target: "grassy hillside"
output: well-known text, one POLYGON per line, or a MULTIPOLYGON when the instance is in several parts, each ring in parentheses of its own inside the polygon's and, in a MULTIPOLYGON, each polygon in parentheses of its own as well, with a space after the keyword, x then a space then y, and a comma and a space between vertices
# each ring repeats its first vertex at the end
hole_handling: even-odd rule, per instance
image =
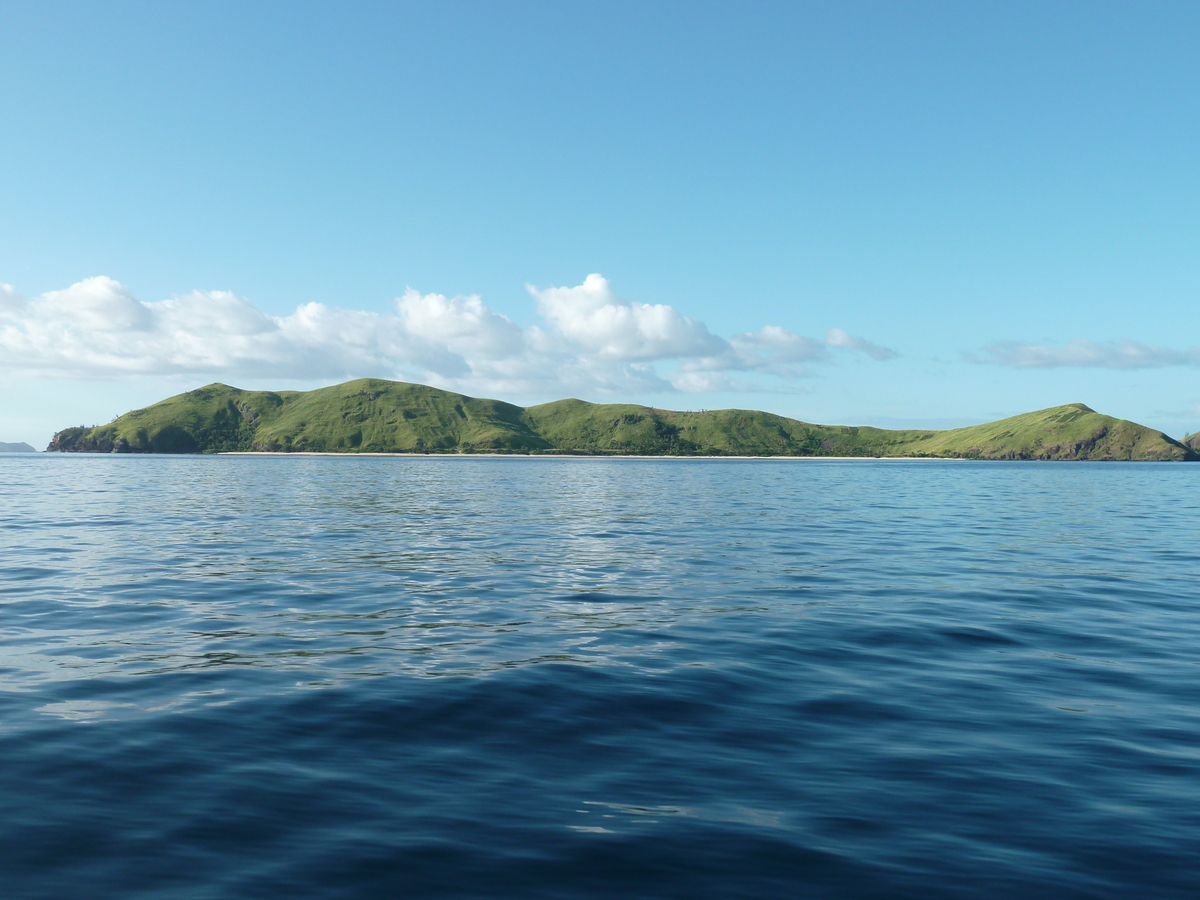
POLYGON ((978 426, 931 433, 905 444, 908 455, 979 457, 1010 459, 1082 459, 1105 460, 1143 459, 1186 459, 1196 457, 1192 451, 1161 433, 1129 421, 1101 415, 1080 402, 1020 415, 978 426))
POLYGON ((1200 459, 1198 452, 1144 426, 1098 414, 1080 403, 1060 406, 983 425, 945 431, 895 431, 866 427, 822 426, 752 410, 678 412, 628 404, 595 404, 572 399, 526 408, 417 385, 373 379, 363 379, 308 392, 252 392, 216 383, 129 413, 104 426, 70 428, 58 433, 48 449, 63 451, 117 452, 325 451, 330 452, 539 452, 655 455, 832 456, 903 456, 1007 459, 1200 459))
POLYGON ((498 401, 475 399, 425 386, 372 379, 363 379, 308 392, 249 392, 221 384, 212 384, 126 414, 105 426, 66 429, 55 436, 49 449, 103 452, 339 451, 348 452, 410 452, 460 450, 496 450, 523 451, 548 448, 547 442, 531 432, 522 419, 522 408, 498 401))
POLYGON ((250 448, 261 450, 301 450, 378 452, 409 451, 490 450, 521 451, 547 449, 550 445, 525 424, 520 407, 494 400, 477 399, 421 385, 362 378, 353 382, 299 394, 258 427, 250 448))
POLYGON ((533 429, 561 449, 606 453, 731 455, 894 456, 1009 459, 1189 459, 1194 453, 1160 433, 1128 421, 1101 415, 1082 404, 1067 404, 978 426, 944 431, 894 430, 860 427, 814 425, 763 412, 736 410, 685 413, 628 405, 596 405, 577 400, 566 400, 528 408, 525 413, 533 429))
POLYGON ((917 432, 891 432, 878 429, 813 425, 769 413, 749 410, 723 410, 700 412, 677 412, 633 405, 593 404, 578 400, 564 400, 525 409, 531 427, 558 448, 571 451, 660 455, 703 455, 868 456, 887 455, 892 443, 917 432))
POLYGON ((213 384, 166 399, 147 408, 131 411, 105 426, 70 428, 56 434, 48 449, 93 452, 214 452, 251 449, 260 424, 276 416, 285 404, 301 395, 297 392, 262 392, 246 391, 220 384, 213 384))

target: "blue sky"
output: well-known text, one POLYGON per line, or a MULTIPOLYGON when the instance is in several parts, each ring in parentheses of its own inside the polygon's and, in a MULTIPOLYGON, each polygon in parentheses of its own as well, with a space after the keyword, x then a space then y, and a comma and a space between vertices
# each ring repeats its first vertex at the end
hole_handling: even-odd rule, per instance
POLYGON ((527 404, 572 396, 682 408, 755 407, 822 423, 955 426, 1076 400, 1179 436, 1200 429, 1200 54, 1200 5, 1193 3, 105 3, 0 3, 0 308, 0 440, 45 444, 57 428, 93 422, 213 380, 250 388, 306 388, 362 376, 402 378, 527 404))

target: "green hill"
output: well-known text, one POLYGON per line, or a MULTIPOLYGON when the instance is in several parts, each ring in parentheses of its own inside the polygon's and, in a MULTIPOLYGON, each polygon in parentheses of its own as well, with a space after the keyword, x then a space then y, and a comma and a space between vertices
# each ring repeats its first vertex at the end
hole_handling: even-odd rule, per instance
POLYGON ((35 448, 27 443, 23 442, 0 442, 0 452, 36 452, 35 448))
POLYGON ((424 386, 373 379, 363 379, 307 392, 255 392, 215 383, 126 414, 106 426, 67 429, 55 435, 49 449, 100 452, 220 452, 224 451, 427 452, 459 450, 525 451, 547 449, 550 445, 527 427, 521 408, 495 400, 477 399, 424 386))
POLYGON ((426 386, 369 378, 307 392, 246 391, 216 383, 125 414, 106 426, 68 428, 56 434, 48 450, 74 452, 226 452, 230 451, 582 453, 624 455, 935 457, 993 459, 1198 460, 1197 450, 1135 423, 1098 414, 1082 404, 1069 404, 972 427, 941 431, 896 431, 867 427, 821 426, 751 409, 680 412, 627 404, 595 404, 573 399, 524 408, 499 401, 475 398, 426 386))
POLYGON ((592 452, 683 455, 881 456, 1011 459, 1068 459, 1123 460, 1200 459, 1200 454, 1149 428, 1096 413, 1083 404, 1067 404, 978 426, 943 431, 891 430, 863 427, 813 425, 764 412, 736 410, 684 413, 627 405, 595 405, 573 399, 528 408, 525 412, 534 430, 559 448, 592 452))

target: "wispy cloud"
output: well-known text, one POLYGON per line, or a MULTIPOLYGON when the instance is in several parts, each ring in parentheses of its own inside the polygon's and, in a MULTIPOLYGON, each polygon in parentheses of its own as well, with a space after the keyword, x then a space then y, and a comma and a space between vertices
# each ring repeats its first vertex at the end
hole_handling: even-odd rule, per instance
POLYGON ((269 315, 231 292, 197 291, 154 302, 139 301, 125 285, 103 275, 30 299, 0 284, 0 371, 72 378, 111 378, 129 375, 193 375, 231 380, 240 378, 323 379, 372 375, 412 379, 466 391, 529 396, 566 392, 621 393, 767 390, 761 379, 792 379, 808 373, 806 364, 828 362, 836 351, 858 352, 878 361, 895 357, 895 352, 832 328, 824 339, 807 338, 774 325, 726 339, 668 305, 630 302, 617 298, 606 278, 593 274, 576 287, 528 287, 544 324, 522 328, 474 295, 454 297, 408 289, 385 314, 306 302, 286 317, 269 315), (756 373, 760 379, 730 379, 731 372, 756 373))
POLYGON ((831 347, 862 351, 873 359, 882 361, 894 358, 899 354, 889 348, 878 345, 864 339, 851 335, 841 329, 833 328, 827 332, 827 344, 831 347))
MULTIPOLYGON (((765 326, 757 331, 733 335, 715 355, 695 357, 683 362, 684 373, 740 371, 764 373, 785 379, 792 379, 812 374, 807 364, 825 362, 834 357, 830 350, 848 350, 861 352, 877 360, 887 360, 899 356, 895 351, 852 336, 839 329, 829 329, 824 340, 795 334, 777 326, 765 326)), ((682 388, 685 379, 677 378, 676 383, 682 388)), ((692 378, 693 383, 702 383, 692 378)))
POLYGON ((1021 368, 1087 367, 1094 368, 1129 369, 1200 365, 1200 348, 1177 350, 1129 340, 1100 343, 1079 339, 1070 342, 1064 347, 1018 342, 996 342, 981 349, 981 354, 966 354, 967 361, 1021 368))

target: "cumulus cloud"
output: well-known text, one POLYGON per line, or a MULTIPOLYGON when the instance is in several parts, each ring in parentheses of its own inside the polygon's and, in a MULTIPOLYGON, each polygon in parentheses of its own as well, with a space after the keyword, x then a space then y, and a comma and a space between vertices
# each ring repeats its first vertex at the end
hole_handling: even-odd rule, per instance
POLYGON ((228 291, 197 291, 154 302, 138 301, 125 285, 101 275, 29 300, 7 285, 0 285, 0 370, 73 378, 108 378, 126 375, 185 375, 230 379, 260 377, 312 380, 372 375, 422 381, 459 390, 506 395, 536 395, 763 390, 761 379, 731 379, 727 373, 740 372, 787 379, 806 374, 805 364, 829 361, 833 350, 857 351, 879 360, 895 357, 895 352, 832 328, 824 339, 806 338, 774 325, 726 339, 668 305, 627 302, 616 297, 605 277, 593 274, 576 287, 527 287, 545 324, 522 327, 485 305, 479 296, 451 297, 408 289, 387 313, 338 308, 315 302, 300 305, 289 315, 273 317, 228 291), (660 376, 654 364, 671 366, 675 371, 660 376))
POLYGON ((1020 368, 1088 367, 1095 368, 1126 369, 1200 365, 1200 348, 1181 350, 1161 347, 1130 340, 1102 343, 1079 339, 1070 342, 1064 347, 1018 342, 999 342, 983 347, 981 355, 967 354, 968 361, 1020 368))
POLYGON ((395 302, 406 333, 423 336, 426 340, 443 345, 467 358, 497 359, 520 354, 523 344, 523 333, 510 319, 487 308, 476 294, 463 298, 449 298, 439 294, 422 295, 410 288, 395 302))
POLYGON ((647 361, 708 355, 722 351, 726 345, 721 339, 711 334, 703 323, 684 316, 668 305, 621 302, 612 293, 608 280, 598 274, 591 274, 577 287, 540 289, 528 284, 527 289, 536 300, 539 312, 557 332, 604 358, 647 361))

